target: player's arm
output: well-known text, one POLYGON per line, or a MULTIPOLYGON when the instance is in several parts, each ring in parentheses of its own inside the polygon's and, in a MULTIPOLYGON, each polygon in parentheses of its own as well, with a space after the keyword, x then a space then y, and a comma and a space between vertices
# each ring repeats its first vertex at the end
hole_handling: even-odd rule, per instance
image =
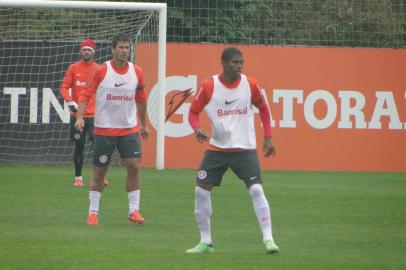
POLYGON ((84 124, 84 114, 86 110, 87 104, 88 103, 84 101, 80 101, 78 105, 78 107, 76 116, 75 129, 81 131, 83 130, 84 124))
POLYGON ((270 125, 270 114, 269 109, 265 101, 263 101, 260 106, 259 108, 259 112, 262 125, 264 129, 264 135, 263 152, 265 157, 275 156, 276 152, 276 149, 272 142, 271 128, 270 125))
POLYGON ((255 80, 250 80, 251 96, 251 100, 252 104, 258 108, 261 122, 264 130, 264 134, 263 151, 265 157, 275 156, 276 152, 276 149, 272 142, 272 135, 270 122, 271 122, 270 110, 261 92, 260 88, 255 80))
POLYGON ((61 84, 61 86, 60 91, 61 95, 68 104, 69 108, 71 112, 76 112, 78 108, 77 102, 73 101, 71 94, 69 93, 69 89, 72 88, 74 80, 74 66, 75 65, 71 64, 68 69, 61 84))
POLYGON ((193 101, 189 111, 188 121, 190 125, 193 129, 195 133, 196 138, 198 142, 202 143, 209 140, 209 136, 205 130, 201 128, 199 120, 199 114, 208 103, 210 100, 213 90, 213 80, 209 80, 203 82, 193 101))
POLYGON ((143 73, 141 68, 135 65, 135 69, 138 80, 138 85, 136 91, 135 99, 137 107, 137 112, 139 117, 140 123, 140 128, 139 132, 141 136, 143 139, 147 139, 149 135, 150 132, 148 128, 146 123, 147 107, 147 99, 146 94, 144 90, 145 85, 143 77, 143 73))
POLYGON ((96 90, 100 82, 101 82, 104 77, 106 73, 106 71, 104 71, 104 73, 102 68, 95 70, 90 76, 86 84, 81 90, 79 96, 79 100, 77 113, 76 118, 75 129, 79 130, 80 131, 83 129, 84 125, 84 114, 86 110, 88 101, 96 95, 96 90))

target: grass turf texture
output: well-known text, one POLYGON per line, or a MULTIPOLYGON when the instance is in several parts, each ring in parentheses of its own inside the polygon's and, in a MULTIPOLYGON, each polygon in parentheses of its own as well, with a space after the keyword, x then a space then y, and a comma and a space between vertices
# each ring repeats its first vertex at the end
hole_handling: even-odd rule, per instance
POLYGON ((158 171, 151 169, 142 169, 141 209, 146 221, 143 225, 130 224, 127 219, 127 196, 124 190, 125 168, 112 167, 109 171, 110 186, 103 193, 99 218, 100 225, 93 227, 86 224, 88 205, 88 190, 90 169, 85 170, 85 188, 73 187, 72 167, 30 167, 0 166, 0 265, 2 270, 15 269, 114 269, 127 270, 180 269, 245 269, 406 269, 406 174, 310 172, 263 172, 265 191, 270 202, 273 222, 274 237, 281 250, 280 254, 272 256, 265 254, 258 224, 251 204, 251 200, 242 182, 235 180, 233 173, 227 173, 220 188, 214 190, 212 197, 213 206, 212 229, 215 250, 213 254, 196 255, 184 254, 185 250, 197 244, 199 240, 198 230, 194 220, 194 170, 172 170, 158 171))

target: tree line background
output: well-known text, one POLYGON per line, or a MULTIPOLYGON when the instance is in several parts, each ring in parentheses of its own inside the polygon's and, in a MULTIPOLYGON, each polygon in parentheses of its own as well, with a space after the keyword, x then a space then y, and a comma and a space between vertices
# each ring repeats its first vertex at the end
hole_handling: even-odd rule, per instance
MULTIPOLYGON (((406 47, 406 4, 404 0, 169 0, 165 1, 159 0, 146 1, 131 1, 132 2, 166 2, 168 6, 168 14, 167 41, 173 42, 201 43, 205 42, 216 43, 317 46, 362 47, 375 47, 402 48, 406 47)), ((62 17, 67 21, 72 20, 72 28, 61 27, 59 30, 57 25, 38 23, 34 16, 52 16, 47 12, 42 14, 29 11, 15 15, 12 9, 0 10, 0 18, 9 16, 8 23, 4 20, 0 20, 0 39, 11 39, 16 32, 20 22, 29 22, 27 28, 42 29, 40 38, 46 38, 52 27, 53 34, 60 33, 61 39, 69 31, 79 31, 78 20, 73 13, 67 12, 62 17), (14 16, 19 21, 13 21, 14 16)), ((96 12, 92 18, 95 22, 92 27, 97 28, 97 21, 111 20, 96 12)))
POLYGON ((169 41, 186 42, 242 43, 247 44, 284 45, 324 46, 369 47, 405 47, 406 35, 406 2, 401 0, 200 0, 196 1, 180 0, 168 0, 168 33, 169 41))

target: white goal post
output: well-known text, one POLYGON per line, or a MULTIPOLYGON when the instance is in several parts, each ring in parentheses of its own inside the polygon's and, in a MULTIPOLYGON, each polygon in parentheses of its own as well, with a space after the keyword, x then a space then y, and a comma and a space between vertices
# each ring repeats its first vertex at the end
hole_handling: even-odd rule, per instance
MULTIPOLYGON (((18 19, 18 15, 13 14, 7 15, 7 8, 13 11, 20 8, 40 9, 41 8, 47 9, 88 10, 97 10, 104 11, 117 10, 126 14, 132 11, 152 11, 157 13, 158 23, 157 22, 158 33, 154 40, 157 45, 152 47, 157 48, 156 53, 157 70, 152 73, 157 75, 155 79, 158 87, 158 95, 155 106, 156 110, 155 121, 154 125, 156 129, 156 138, 155 167, 158 169, 164 169, 164 147, 165 108, 165 91, 166 69, 166 38, 167 16, 167 3, 115 2, 87 1, 63 1, 41 0, 32 1, 26 0, 0 0, 0 9, 6 9, 6 11, 0 14, 0 27, 5 28, 13 23, 14 18, 18 19), (7 22, 3 24, 2 17, 7 17, 7 22)), ((16 102, 12 99, 22 93, 20 93, 14 95, 10 92, 18 88, 8 87, 6 92, 6 85, 1 83, 0 88, 4 86, 2 98, 6 95, 10 96, 7 105, 11 106, 16 102)), ((0 60, 10 57, 15 57, 14 52, 0 47, 0 60)), ((0 147, 0 164, 7 156, 8 148, 0 147)), ((2 63, 0 61, 0 80, 10 68, 5 66, 1 67, 2 63)), ((5 43, 16 42, 13 39, 5 40, 2 34, 0 41, 5 43)), ((31 110, 25 117, 32 119, 41 116, 33 115, 31 110)), ((61 41, 61 34, 55 25, 55 34, 61 41)), ((15 158, 18 164, 19 158, 23 158, 24 152, 20 153, 15 158)), ((113 35, 116 28, 107 30, 110 31, 105 36, 113 35)), ((18 41, 29 42, 23 36, 18 38, 18 41)), ((13 138, 0 138, 0 145, 2 144, 1 139, 5 141, 15 139, 13 138)), ((8 121, 12 123, 13 117, 12 112, 8 117, 8 121)), ((3 101, 0 100, 0 109, 2 113, 7 110, 1 107, 3 101)), ((5 126, 10 123, 4 123, 4 118, 1 118, 0 124, 5 126)), ((0 127, 0 132, 8 132, 7 128, 0 127)), ((26 30, 32 28, 28 19, 26 30)), ((27 107, 33 107, 32 101, 28 101, 27 107)), ((11 66, 14 65, 7 60, 3 61, 11 66)), ((37 94, 33 91, 30 98, 35 97, 37 94)), ((111 26, 106 22, 105 30, 111 26)), ((115 27, 115 22, 111 22, 112 28, 115 27)), ((105 20, 110 18, 105 14, 105 20)), ((45 11, 44 18, 48 15, 45 11)), ((117 16, 117 21, 121 17, 117 16)), ((39 84, 39 79, 35 82, 39 84)), ((13 71, 17 74, 19 71, 13 71)), ((84 36, 80 38, 88 38, 84 36)), ((27 10, 26 14, 30 13, 27 10)), ((19 75, 12 75, 15 77, 19 75)), ((67 16, 72 14, 68 13, 67 16)))

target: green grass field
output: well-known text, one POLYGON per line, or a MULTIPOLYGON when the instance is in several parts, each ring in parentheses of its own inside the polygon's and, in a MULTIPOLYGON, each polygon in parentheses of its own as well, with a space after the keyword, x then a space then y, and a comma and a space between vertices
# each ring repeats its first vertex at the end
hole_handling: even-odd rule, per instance
MULTIPOLYGON (((252 208, 250 198, 243 184, 230 173, 226 174, 222 186, 212 193, 213 208, 212 229, 215 250, 214 254, 194 255, 184 254, 185 250, 194 246, 200 240, 194 220, 194 170, 171 170, 159 171, 143 168, 142 177, 141 209, 146 221, 143 225, 130 224, 127 220, 127 198, 124 189, 125 168, 112 167, 109 172, 110 185, 103 193, 98 226, 88 226, 86 222, 88 206, 87 180, 86 187, 79 189, 73 186, 72 176, 73 170, 69 167, 22 167, 2 165, 0 171, 0 269, 59 269, 115 269, 120 270, 193 269, 330 269, 406 269, 406 174, 309 172, 263 172, 265 191, 271 205, 274 236, 281 250, 280 254, 271 256, 264 253, 259 227, 252 208)), ((90 171, 87 167, 84 174, 88 180, 90 171)))

